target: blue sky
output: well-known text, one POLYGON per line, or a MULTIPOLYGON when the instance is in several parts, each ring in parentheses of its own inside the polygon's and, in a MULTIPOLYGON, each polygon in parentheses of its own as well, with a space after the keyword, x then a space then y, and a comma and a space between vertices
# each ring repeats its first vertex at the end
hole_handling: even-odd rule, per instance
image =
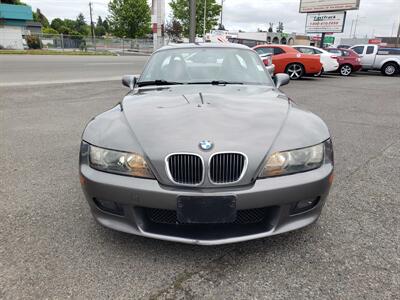
MULTIPOLYGON (((299 0, 225 0, 224 5, 224 24, 226 28, 236 30, 241 29, 247 31, 255 31, 259 28, 263 29, 267 29, 269 21, 277 24, 281 20, 284 24, 286 32, 295 32, 300 33, 304 32, 305 14, 298 14, 299 0)), ((361 0, 360 10, 348 12, 345 30, 343 36, 348 36, 350 31, 352 20, 359 16, 357 35, 361 37, 367 35, 390 36, 392 32, 397 33, 397 29, 400 19, 400 0, 361 0)), ((35 9, 40 8, 45 15, 50 19, 57 17, 66 18, 75 18, 81 11, 89 20, 89 10, 88 1, 76 0, 23 0, 35 9)), ((99 14, 103 17, 107 16, 107 4, 110 0, 92 0, 93 4, 95 20, 99 14)), ((168 0, 166 0, 167 16, 170 11, 169 9, 168 0)))

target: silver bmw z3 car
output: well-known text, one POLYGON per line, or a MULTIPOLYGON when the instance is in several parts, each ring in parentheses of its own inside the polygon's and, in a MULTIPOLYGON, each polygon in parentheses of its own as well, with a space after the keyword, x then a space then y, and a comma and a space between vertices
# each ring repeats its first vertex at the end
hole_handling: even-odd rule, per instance
POLYGON ((311 112, 301 109, 278 88, 289 82, 287 74, 278 74, 272 79, 256 52, 244 46, 232 44, 186 44, 163 47, 152 55, 140 76, 125 75, 122 81, 130 90, 123 100, 114 107, 92 119, 83 132, 80 153, 80 181, 94 218, 101 224, 112 229, 146 237, 193 244, 212 245, 237 242, 265 237, 301 228, 317 221, 326 200, 333 178, 333 150, 328 128, 322 120, 311 112))

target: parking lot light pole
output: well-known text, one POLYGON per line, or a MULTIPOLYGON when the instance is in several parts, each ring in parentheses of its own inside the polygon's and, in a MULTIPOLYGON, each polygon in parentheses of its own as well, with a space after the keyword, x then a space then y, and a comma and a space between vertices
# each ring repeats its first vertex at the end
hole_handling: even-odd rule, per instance
POLYGON ((323 48, 324 46, 325 33, 322 33, 321 35, 320 48, 323 48))

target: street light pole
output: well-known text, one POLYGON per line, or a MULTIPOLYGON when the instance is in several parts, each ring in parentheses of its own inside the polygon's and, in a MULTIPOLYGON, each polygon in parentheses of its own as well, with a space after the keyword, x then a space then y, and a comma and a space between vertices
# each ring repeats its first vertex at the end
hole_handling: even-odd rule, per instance
POLYGON ((351 25, 349 37, 350 39, 352 36, 353 27, 354 23, 354 19, 353 18, 351 25))
POLYGON ((194 43, 195 42, 196 28, 196 0, 189 0, 190 19, 189 26, 189 41, 190 43, 194 43))
POLYGON ((357 25, 358 23, 359 16, 357 13, 357 15, 354 28, 354 34, 353 38, 356 38, 357 25))

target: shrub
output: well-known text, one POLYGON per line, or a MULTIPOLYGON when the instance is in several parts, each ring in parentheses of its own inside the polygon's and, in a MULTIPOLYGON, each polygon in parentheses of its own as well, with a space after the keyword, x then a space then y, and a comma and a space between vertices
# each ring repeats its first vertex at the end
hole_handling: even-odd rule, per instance
POLYGON ((42 44, 40 38, 36 36, 34 36, 30 35, 26 37, 26 41, 29 48, 30 49, 40 49, 42 48, 42 44))
POLYGON ((46 27, 42 29, 42 33, 47 34, 59 34, 58 31, 50 27, 46 27))
POLYGON ((4 46, 0 44, 0 50, 4 49, 4 46))

